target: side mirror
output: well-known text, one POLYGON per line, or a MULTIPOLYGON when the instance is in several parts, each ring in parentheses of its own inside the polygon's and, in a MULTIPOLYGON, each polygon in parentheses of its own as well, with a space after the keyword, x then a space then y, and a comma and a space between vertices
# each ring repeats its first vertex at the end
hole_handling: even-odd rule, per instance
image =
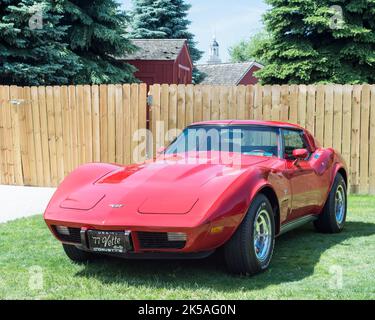
POLYGON ((160 155, 164 153, 165 153, 165 152, 167 148, 163 146, 164 147, 160 147, 157 151, 157 154, 160 155))
POLYGON ((293 151, 293 157, 298 160, 303 160, 307 158, 309 154, 309 151, 306 149, 296 149, 294 150, 293 151))

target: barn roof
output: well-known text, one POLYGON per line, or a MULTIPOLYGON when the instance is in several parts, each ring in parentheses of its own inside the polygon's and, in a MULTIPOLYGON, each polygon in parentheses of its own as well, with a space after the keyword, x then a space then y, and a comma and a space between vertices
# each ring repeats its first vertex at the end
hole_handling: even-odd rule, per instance
POLYGON ((131 54, 121 57, 121 59, 128 60, 176 60, 180 53, 187 40, 183 39, 133 39, 132 41, 135 46, 139 48, 137 51, 131 54))
POLYGON ((264 67, 257 62, 253 61, 252 62, 238 63, 231 63, 211 64, 197 65, 198 70, 204 74, 205 76, 201 84, 212 85, 238 85, 240 82, 253 66, 264 67))

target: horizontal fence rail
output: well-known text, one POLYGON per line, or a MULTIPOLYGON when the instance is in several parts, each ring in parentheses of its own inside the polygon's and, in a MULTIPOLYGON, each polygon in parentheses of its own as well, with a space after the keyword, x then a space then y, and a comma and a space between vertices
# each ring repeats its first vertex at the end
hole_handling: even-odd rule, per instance
POLYGON ((311 131, 324 146, 333 147, 341 153, 346 161, 349 169, 350 190, 354 193, 375 194, 375 85, 304 85, 244 86, 154 85, 148 88, 143 84, 120 85, 35 87, 0 86, 0 184, 46 186, 57 186, 68 173, 81 164, 89 162, 110 162, 124 164, 144 161, 147 155, 143 148, 138 148, 139 143, 148 146, 148 156, 152 156, 159 147, 166 145, 187 125, 204 120, 237 119, 278 120, 297 123, 311 131), (151 134, 144 137, 139 131, 147 129, 147 100, 150 106, 149 123, 151 134))

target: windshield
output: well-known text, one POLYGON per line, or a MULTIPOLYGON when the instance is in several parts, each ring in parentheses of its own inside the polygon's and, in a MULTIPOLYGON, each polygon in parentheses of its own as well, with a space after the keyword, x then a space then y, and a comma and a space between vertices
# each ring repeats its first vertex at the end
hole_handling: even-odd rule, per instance
POLYGON ((275 128, 255 126, 248 126, 195 126, 185 129, 181 135, 169 146, 165 152, 167 154, 185 153, 191 151, 210 151, 231 152, 240 153, 246 155, 254 155, 271 157, 278 156, 278 130, 275 128))

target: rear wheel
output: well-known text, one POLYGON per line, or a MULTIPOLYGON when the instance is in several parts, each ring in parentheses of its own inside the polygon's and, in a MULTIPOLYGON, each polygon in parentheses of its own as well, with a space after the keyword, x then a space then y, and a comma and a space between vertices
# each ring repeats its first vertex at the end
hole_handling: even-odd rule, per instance
POLYGON ((336 177, 326 203, 324 207, 322 212, 319 217, 314 223, 315 228, 320 232, 327 233, 340 233, 343 229, 345 224, 347 211, 347 192, 345 180, 343 179, 342 175, 338 173, 336 177))
POLYGON ((94 255, 92 253, 81 250, 76 247, 77 246, 71 245, 63 244, 63 248, 66 254, 72 261, 80 263, 86 262, 93 259, 94 257, 94 255))
POLYGON ((234 235, 224 248, 226 262, 229 270, 233 273, 244 275, 253 275, 262 272, 268 267, 272 257, 274 247, 275 235, 274 214, 269 199, 260 193, 254 200, 244 220, 234 235))

